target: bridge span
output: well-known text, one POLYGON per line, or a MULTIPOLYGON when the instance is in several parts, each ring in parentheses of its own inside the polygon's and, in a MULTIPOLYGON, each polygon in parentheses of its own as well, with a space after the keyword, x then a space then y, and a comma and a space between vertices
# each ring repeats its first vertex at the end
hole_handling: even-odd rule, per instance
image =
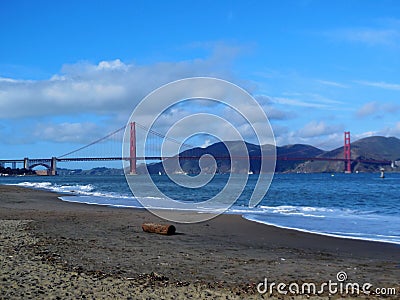
MULTIPOLYGON (((47 175, 57 175, 57 162, 79 162, 102 161, 135 161, 134 164, 138 161, 161 161, 178 157, 176 156, 169 156, 165 157, 155 156, 146 156, 148 157, 139 156, 135 158, 118 156, 120 157, 114 156, 112 157, 87 157, 65 158, 59 158, 55 157, 49 158, 35 158, 31 159, 27 158, 21 159, 10 159, 0 160, 0 165, 3 165, 7 163, 12 163, 15 170, 17 164, 23 164, 23 169, 31 170, 38 166, 44 166, 47 170, 47 175)), ((282 161, 337 161, 345 163, 347 166, 347 160, 344 158, 334 158, 312 157, 299 157, 277 156, 275 160, 282 161)), ((374 164, 385 165, 393 165, 393 161, 383 160, 350 159, 350 163, 354 162, 374 164)), ((199 159, 199 156, 179 156, 179 159, 199 159)), ((251 160, 261 160, 262 158, 258 156, 252 156, 251 160)), ((230 157, 216 156, 215 159, 230 159, 230 157)), ((236 159, 248 159, 244 156, 242 157, 233 157, 236 159)))
MULTIPOLYGON (((165 139, 166 137, 137 123, 131 122, 129 128, 129 134, 130 138, 129 143, 129 157, 115 156, 95 157, 97 156, 66 157, 82 150, 101 142, 117 133, 122 132, 127 127, 125 126, 104 137, 68 153, 57 157, 45 158, 30 158, 26 157, 22 159, 0 159, 0 167, 3 167, 7 164, 11 164, 13 169, 16 169, 17 164, 22 164, 23 169, 32 170, 39 165, 47 169, 47 175, 57 175, 57 163, 62 162, 78 162, 101 161, 129 161, 130 174, 136 174, 137 161, 161 161, 173 158, 179 157, 179 159, 198 159, 198 156, 170 156, 166 157, 156 156, 136 156, 136 126, 165 139)), ((372 164, 387 165, 393 165, 393 161, 383 160, 361 159, 352 159, 351 155, 350 132, 345 132, 344 141, 344 154, 342 158, 328 158, 320 156, 316 157, 309 157, 277 156, 275 160, 282 161, 338 161, 344 163, 344 172, 351 173, 351 166, 352 162, 356 162, 372 164)), ((268 160, 269 158, 253 156, 250 159, 248 156, 238 157, 231 157, 213 157, 216 159, 246 159, 257 160, 264 159, 268 160)), ((173 139, 172 139, 173 142, 180 143, 173 139)))

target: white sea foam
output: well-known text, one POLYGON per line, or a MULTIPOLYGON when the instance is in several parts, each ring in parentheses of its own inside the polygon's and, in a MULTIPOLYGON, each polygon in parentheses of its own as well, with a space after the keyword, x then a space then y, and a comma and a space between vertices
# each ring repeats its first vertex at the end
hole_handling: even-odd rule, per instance
POLYGON ((328 215, 334 212, 334 210, 330 208, 319 207, 297 206, 291 206, 285 205, 283 206, 260 206, 261 212, 264 213, 278 214, 287 215, 295 215, 307 217, 321 218, 325 218, 328 215))
POLYGON ((52 185, 52 183, 50 182, 20 182, 22 183, 10 184, 11 185, 26 187, 31 188, 43 189, 47 189, 51 187, 52 185))
POLYGON ((39 189, 44 189, 56 192, 63 193, 71 193, 84 195, 86 194, 90 194, 94 190, 94 186, 90 184, 84 185, 61 185, 53 184, 49 182, 20 182, 22 183, 10 184, 12 185, 32 188, 39 189))
POLYGON ((297 227, 284 226, 256 218, 252 215, 243 215, 244 218, 250 221, 261 223, 267 225, 285 229, 295 230, 296 231, 315 234, 332 237, 349 239, 358 240, 362 240, 376 242, 382 242, 387 243, 396 244, 400 245, 400 236, 380 235, 369 235, 364 233, 348 232, 326 232, 313 230, 309 230, 297 227))

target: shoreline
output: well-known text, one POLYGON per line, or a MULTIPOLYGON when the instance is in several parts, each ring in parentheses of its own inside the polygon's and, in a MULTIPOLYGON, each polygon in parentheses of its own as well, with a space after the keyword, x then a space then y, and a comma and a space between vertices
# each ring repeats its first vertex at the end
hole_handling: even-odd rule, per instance
MULTIPOLYGON (((292 227, 285 226, 251 219, 245 216, 249 214, 253 214, 252 212, 244 213, 229 212, 229 210, 222 213, 228 215, 236 215, 240 216, 246 220, 252 222, 283 229, 318 235, 342 239, 346 239, 363 241, 392 244, 400 246, 400 242, 398 242, 387 240, 353 236, 349 236, 323 232, 309 230, 300 228, 292 227)), ((81 204, 99 206, 112 208, 137 209, 142 209, 147 210, 146 208, 142 207, 119 205, 105 204, 85 202, 79 201, 67 200, 63 199, 65 196, 73 198, 76 197, 84 197, 87 195, 71 194, 73 193, 64 195, 57 197, 62 201, 72 203, 76 203, 81 204)), ((205 213, 203 212, 189 211, 189 213, 205 213)), ((38 190, 48 191, 49 190, 39 188, 38 190)), ((181 211, 185 212, 184 210, 181 211)))
MULTIPOLYGON (((292 227, 284 226, 279 225, 251 219, 245 217, 246 213, 242 214, 238 213, 225 212, 221 214, 232 215, 237 215, 248 221, 257 223, 262 224, 266 226, 269 226, 287 230, 291 230, 304 233, 312 234, 329 237, 343 239, 357 240, 360 241, 373 242, 389 244, 398 245, 400 246, 400 242, 397 242, 385 240, 381 240, 370 238, 366 238, 351 236, 347 236, 335 234, 321 232, 292 227)), ((146 208, 142 207, 127 206, 121 205, 117 205, 94 203, 85 202, 69 200, 61 199, 64 197, 59 195, 58 199, 65 202, 97 206, 103 207, 116 208, 130 209, 137 210, 147 210, 146 208)), ((68 197, 81 197, 81 195, 67 194, 68 197)), ((204 212, 188 211, 191 213, 202 213, 204 212)), ((45 188, 41 190, 46 191, 45 188)))
MULTIPOLYGON (((361 215, 360 221, 353 219, 357 216, 352 213, 346 213, 346 208, 329 209, 335 207, 327 203, 326 207, 312 204, 309 207, 295 204, 289 205, 287 210, 285 204, 266 206, 264 210, 262 206, 254 211, 245 210, 242 206, 233 206, 224 214, 237 214, 242 216, 248 220, 275 227, 320 235, 349 239, 395 244, 400 246, 400 241, 399 236, 395 234, 398 230, 397 222, 399 218, 393 219, 390 215, 375 213, 368 214, 374 211, 374 206, 369 210, 364 211, 352 206, 347 210, 354 209, 357 215, 361 215), (317 217, 326 221, 320 221, 317 217), (395 232, 391 236, 389 232, 395 232), (354 220, 355 226, 352 226, 354 220), (388 234, 381 234, 384 232, 388 234)), ((129 193, 130 196, 124 192, 118 196, 112 193, 104 192, 92 192, 87 189, 93 183, 86 185, 78 185, 76 190, 66 191, 71 188, 67 185, 54 185, 49 182, 33 183, 26 182, 23 184, 15 184, 18 186, 50 191, 57 193, 63 193, 62 197, 67 201, 113 207, 142 208, 136 199, 129 193), (42 184, 48 184, 51 186, 42 186, 42 184)))
POLYGON ((332 234, 308 230, 303 229, 277 225, 272 223, 268 223, 260 221, 251 220, 246 218, 247 217, 242 216, 243 218, 252 222, 254 222, 262 224, 266 226, 270 226, 278 228, 287 230, 291 230, 300 232, 305 233, 317 235, 329 237, 341 239, 346 239, 358 241, 363 241, 367 242, 380 243, 395 245, 399 246, 400 248, 400 241, 399 243, 391 241, 363 238, 359 237, 345 236, 332 234))
MULTIPOLYGON (((139 281, 145 278, 154 278, 157 273, 158 283, 166 281, 164 288, 157 288, 156 292, 170 288, 168 293, 185 292, 197 296, 205 290, 204 286, 211 286, 211 295, 232 295, 233 299, 236 293, 260 298, 254 286, 266 278, 275 282, 323 282, 336 279, 336 274, 340 271, 345 271, 352 282, 370 282, 375 286, 388 287, 393 286, 399 288, 400 268, 400 247, 396 244, 338 238, 280 228, 247 220, 239 215, 224 214, 206 222, 195 224, 175 224, 178 234, 171 236, 163 236, 145 233, 141 229, 141 224, 145 222, 166 223, 143 209, 117 208, 69 202, 58 199, 60 195, 52 192, 11 186, 0 186, 0 220, 31 220, 27 227, 28 233, 38 241, 33 248, 33 256, 42 256, 46 262, 69 272, 88 274, 100 273, 125 282, 129 278, 136 282, 132 287, 147 290, 139 281), (178 281, 187 288, 177 288, 178 281)), ((0 278, 13 271, 1 270, 0 278)), ((5 284, 0 282, 0 287, 5 284)))

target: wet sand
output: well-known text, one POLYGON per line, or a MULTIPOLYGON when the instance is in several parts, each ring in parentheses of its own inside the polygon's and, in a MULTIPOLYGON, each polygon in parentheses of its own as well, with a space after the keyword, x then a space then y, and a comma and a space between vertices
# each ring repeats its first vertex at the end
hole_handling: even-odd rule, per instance
MULTIPOLYGON (((31 298, 73 299, 78 298, 163 299, 263 299, 271 299, 270 294, 260 295, 256 289, 257 284, 264 281, 279 283, 322 283, 330 280, 336 281, 337 272, 346 272, 348 278, 346 282, 370 283, 375 287, 393 287, 397 289, 397 298, 400 292, 400 245, 335 238, 283 229, 248 221, 237 215, 223 215, 206 222, 195 224, 176 224, 177 235, 166 236, 142 232, 141 224, 145 222, 167 223, 144 210, 117 208, 62 202, 54 193, 9 186, 0 186, 0 298, 10 299, 31 298)), ((326 292, 322 298, 330 299, 340 298, 340 294, 331 297, 326 292)), ((288 294, 284 297, 275 291, 273 295, 292 300, 288 294)))

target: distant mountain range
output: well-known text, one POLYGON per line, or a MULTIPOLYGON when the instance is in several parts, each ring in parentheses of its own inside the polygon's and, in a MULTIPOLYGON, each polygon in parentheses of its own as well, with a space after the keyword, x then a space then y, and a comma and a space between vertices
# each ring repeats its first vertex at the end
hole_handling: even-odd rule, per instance
MULTIPOLYGON (((332 172, 344 172, 344 161, 331 161, 317 160, 319 158, 334 159, 343 158, 344 147, 337 148, 331 151, 325 151, 309 145, 298 144, 276 147, 278 160, 277 159, 275 171, 279 173, 309 173, 332 172), (298 160, 298 158, 317 158, 317 159, 310 159, 298 160)), ((352 172, 377 172, 383 167, 387 171, 400 171, 400 167, 392 166, 384 161, 399 161, 398 164, 400 166, 400 139, 393 137, 374 136, 361 139, 351 143, 351 158, 356 161, 352 161, 352 172)), ((197 174, 200 172, 199 159, 202 156, 208 154, 216 158, 216 173, 240 173, 247 172, 245 165, 239 162, 233 166, 231 166, 230 160, 222 157, 228 157, 228 151, 224 143, 220 142, 204 148, 195 148, 179 153, 183 157, 191 157, 188 159, 184 158, 178 159, 183 172, 189 174, 197 174)), ((164 165, 168 172, 177 173, 181 172, 178 167, 175 159, 170 161, 166 160, 163 165, 161 162, 147 165, 150 174, 165 174, 164 165)), ((250 171, 255 174, 260 172, 260 160, 255 159, 261 154, 261 148, 257 145, 246 143, 246 147, 250 158, 250 171)), ((207 172, 214 172, 213 164, 205 161, 202 168, 207 172)), ((229 144, 230 150, 236 147, 235 143, 239 145, 243 142, 231 142, 224 142, 229 144)), ((137 169, 139 174, 143 172, 144 165, 140 165, 137 169)), ((269 144, 260 147, 271 147, 269 144)))
POLYGON ((98 176, 111 175, 109 176, 116 175, 124 175, 123 169, 113 168, 102 167, 98 167, 89 170, 75 169, 57 168, 57 174, 60 175, 73 175, 94 176, 98 176))

